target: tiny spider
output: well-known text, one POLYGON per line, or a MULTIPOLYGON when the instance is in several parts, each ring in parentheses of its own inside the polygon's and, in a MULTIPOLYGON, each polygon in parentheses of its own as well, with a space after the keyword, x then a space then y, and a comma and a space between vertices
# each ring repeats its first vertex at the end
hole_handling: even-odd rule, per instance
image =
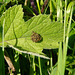
POLYGON ((32 33, 33 33, 31 36, 31 40, 34 42, 38 42, 42 40, 42 37, 38 34, 33 31, 32 33))

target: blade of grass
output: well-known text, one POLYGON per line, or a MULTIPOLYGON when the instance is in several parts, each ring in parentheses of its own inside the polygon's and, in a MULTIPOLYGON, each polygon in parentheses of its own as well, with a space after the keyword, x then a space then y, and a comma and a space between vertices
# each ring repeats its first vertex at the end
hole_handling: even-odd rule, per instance
POLYGON ((62 75, 62 42, 60 42, 59 47, 59 51, 58 54, 59 52, 58 57, 58 75, 62 75))
POLYGON ((62 75, 64 75, 65 67, 65 62, 66 58, 65 60, 66 53, 65 51, 66 49, 66 48, 65 39, 66 41, 65 36, 65 28, 67 24, 66 21, 66 10, 67 4, 67 0, 65 0, 65 5, 64 18, 64 32, 63 45, 63 58, 62 62, 63 60, 62 66, 63 64, 62 69, 62 75), (64 54, 65 54, 65 55, 64 56, 64 54))
MULTIPOLYGON (((59 53, 58 58, 58 75, 62 75, 62 43, 60 42, 59 48, 59 52, 57 53, 59 53)), ((62 17, 63 19, 62 14, 62 9, 61 11, 62 4, 61 0, 58 0, 57 9, 58 7, 57 12, 58 10, 57 17, 58 15, 57 20, 60 21, 62 24, 62 17), (60 17, 59 15, 60 13, 60 17)))
POLYGON ((39 0, 36 0, 39 12, 39 14, 41 14, 40 5, 39 4, 39 0))
POLYGON ((62 6, 62 1, 60 0, 60 22, 63 23, 63 12, 62 9, 63 11, 62 6))
MULTIPOLYGON (((64 42, 66 43, 62 45, 64 46, 63 53, 63 65, 62 74, 64 75, 65 71, 66 58, 67 54, 68 42, 70 29, 72 17, 73 10, 73 6, 72 8, 70 18, 67 31, 67 36, 65 40, 67 40, 64 42)), ((65 14, 65 16, 66 16, 66 15, 65 14)))
POLYGON ((34 59, 35 61, 35 56, 33 56, 33 67, 34 75, 36 75, 35 68, 35 63, 34 59))
POLYGON ((47 6, 44 11, 44 13, 45 15, 48 9, 49 3, 50 2, 48 2, 47 6))
POLYGON ((52 52, 50 53, 51 55, 50 61, 51 73, 53 70, 53 63, 52 59, 53 61, 52 56, 52 52))
POLYGON ((5 67, 4 60, 4 28, 5 20, 4 18, 3 25, 3 29, 2 33, 3 31, 2 36, 2 49, 3 53, 2 60, 3 64, 2 62, 2 75, 5 75, 5 69, 4 65, 5 67))
POLYGON ((28 55, 29 56, 30 64, 30 74, 28 75, 36 75, 36 68, 35 63, 36 65, 35 60, 35 56, 31 55, 30 56, 28 55))
MULTIPOLYGON (((58 57, 58 75, 62 75, 62 43, 61 41, 59 45, 59 49, 58 54, 59 52, 58 57)), ((58 2, 57 7, 57 21, 60 21, 62 24, 63 22, 62 9, 61 10, 62 5, 62 1, 61 0, 57 0, 57 4, 58 2)))
POLYGON ((53 11, 52 8, 52 0, 50 0, 50 16, 51 16, 53 11))
POLYGON ((43 0, 41 0, 40 3, 40 5, 43 5, 44 4, 43 0))
POLYGON ((57 21, 60 21, 62 24, 63 20, 62 11, 63 10, 62 7, 62 1, 61 0, 57 0, 57 21))
MULTIPOLYGON (((34 75, 34 64, 33 66, 34 62, 34 56, 32 55, 29 56, 30 64, 30 71, 29 75, 34 75)), ((35 73, 35 75, 36 75, 36 74, 35 73)))
POLYGON ((39 64, 40 74, 41 75, 42 75, 41 64, 40 57, 38 57, 39 64))
POLYGON ((25 8, 25 7, 35 16, 37 15, 27 6, 23 7, 25 8))
POLYGON ((57 21, 60 21, 60 0, 57 0, 57 21))

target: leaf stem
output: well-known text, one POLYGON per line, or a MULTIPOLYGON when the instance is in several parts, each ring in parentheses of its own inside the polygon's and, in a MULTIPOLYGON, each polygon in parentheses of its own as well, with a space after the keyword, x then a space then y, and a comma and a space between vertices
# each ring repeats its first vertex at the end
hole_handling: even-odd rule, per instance
POLYGON ((38 57, 39 64, 40 74, 41 75, 42 75, 41 64, 40 57, 38 57))

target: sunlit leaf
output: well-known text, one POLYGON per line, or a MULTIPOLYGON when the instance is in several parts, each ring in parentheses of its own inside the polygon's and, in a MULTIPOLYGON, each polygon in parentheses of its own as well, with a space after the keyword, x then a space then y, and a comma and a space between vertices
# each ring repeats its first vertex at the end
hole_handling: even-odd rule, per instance
MULTIPOLYGON (((23 51, 34 52, 34 53, 38 53, 42 54, 42 50, 45 49, 52 49, 57 48, 59 47, 59 43, 58 42, 62 41, 63 37, 63 24, 59 22, 51 22, 50 17, 49 15, 40 15, 32 17, 31 19, 26 22, 24 21, 23 16, 23 10, 21 5, 16 5, 12 7, 11 7, 5 12, 1 18, 1 23, 0 28, 2 28, 4 18, 5 20, 4 32, 5 38, 4 36, 5 43, 5 47, 8 43, 8 45, 16 46, 15 47, 23 51), (41 41, 36 43, 37 42, 33 42, 31 39, 31 35, 34 33, 32 33, 33 31, 40 35, 42 38, 42 40, 41 41)), ((2 31, 0 29, 0 36, 1 34, 0 39, 0 46, 2 43, 2 39, 1 41, 2 34, 1 36, 2 31)))

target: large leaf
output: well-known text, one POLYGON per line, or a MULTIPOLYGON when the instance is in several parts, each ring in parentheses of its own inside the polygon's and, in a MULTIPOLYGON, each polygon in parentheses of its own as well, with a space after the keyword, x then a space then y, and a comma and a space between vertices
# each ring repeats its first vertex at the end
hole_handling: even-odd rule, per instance
MULTIPOLYGON (((10 45, 15 46, 16 49, 16 47, 23 51, 34 52, 34 53, 38 53, 42 54, 42 51, 45 47, 45 49, 58 48, 59 44, 58 42, 62 41, 63 37, 63 28, 62 23, 58 22, 51 22, 50 17, 49 19, 49 15, 41 15, 35 16, 26 22, 24 22, 23 17, 23 11, 21 5, 16 5, 11 8, 11 6, 4 14, 1 18, 1 23, 0 28, 2 28, 4 18, 5 20, 4 32, 5 38, 4 36, 5 43, 5 47, 7 44, 10 45), (31 40, 32 31, 36 32, 36 33, 40 34, 43 39, 41 42, 36 43, 31 40)), ((0 45, 2 45, 1 37, 3 36, 0 36, 0 41, 0 45)), ((0 31, 0 35, 1 35, 2 31, 1 29, 0 31)))

